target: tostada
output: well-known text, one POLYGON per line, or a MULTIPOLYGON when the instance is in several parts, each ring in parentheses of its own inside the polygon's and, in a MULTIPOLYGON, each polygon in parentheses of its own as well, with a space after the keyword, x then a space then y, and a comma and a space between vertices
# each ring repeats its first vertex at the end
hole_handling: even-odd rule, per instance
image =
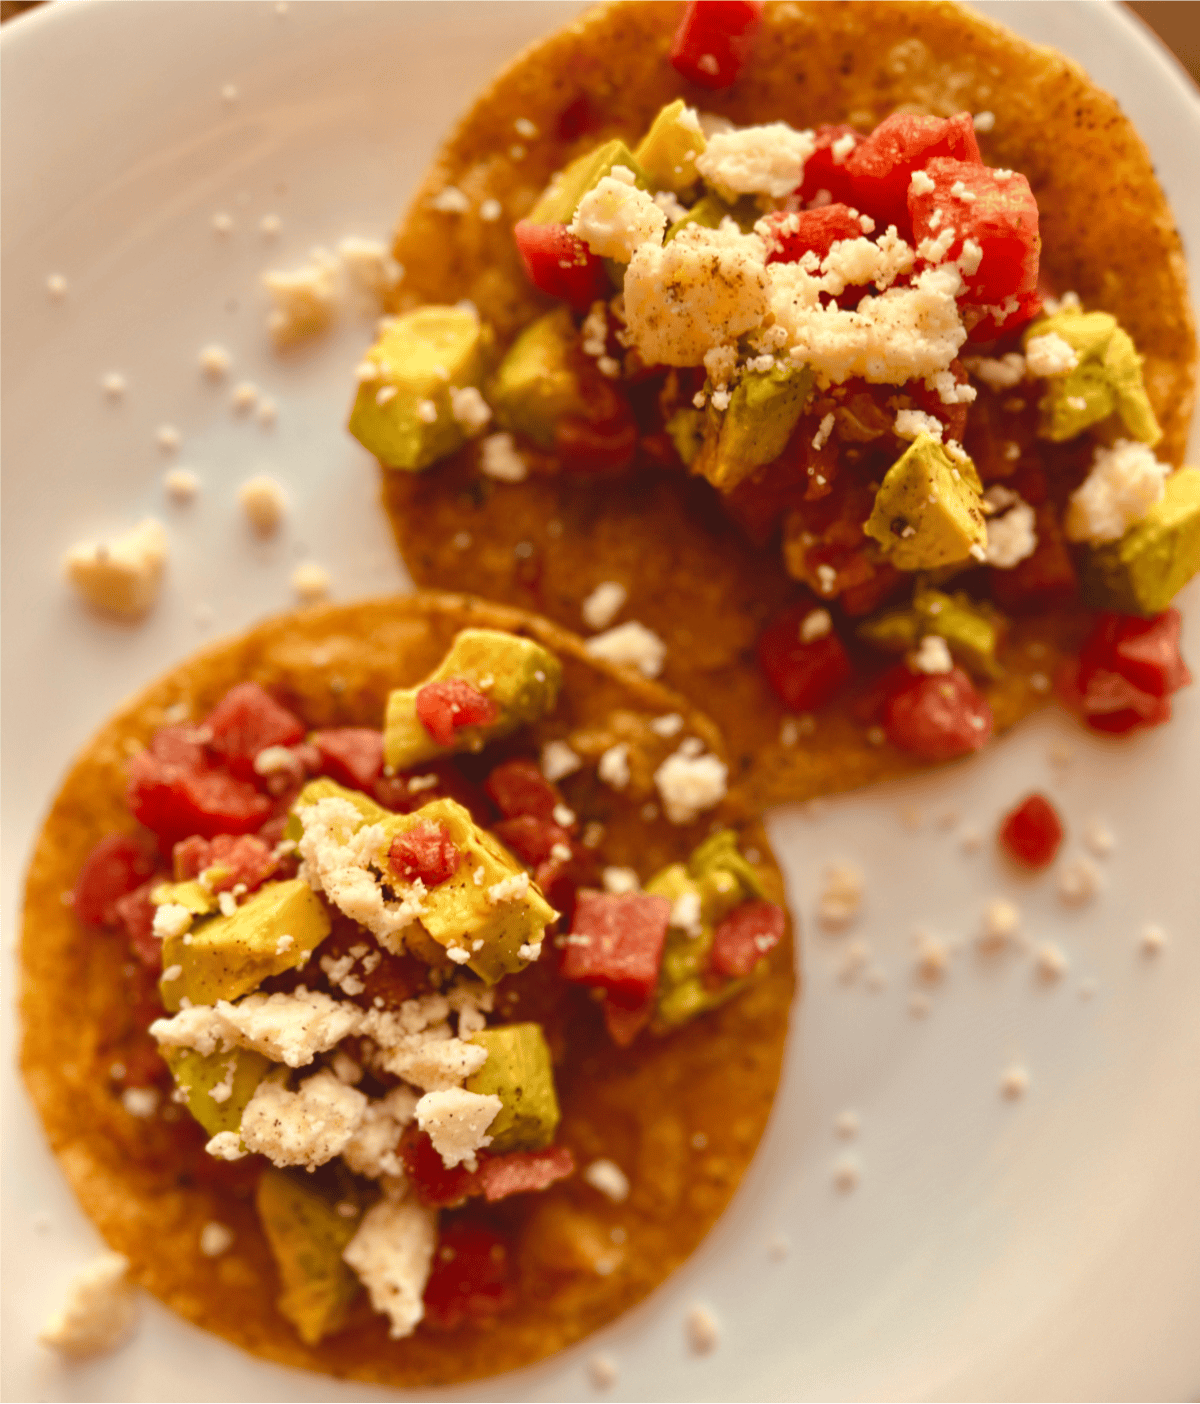
POLYGON ((569 1344, 637 1301, 687 1256, 727 1204, 765 1127, 781 1063, 794 978, 782 883, 760 828, 728 810, 723 742, 709 718, 671 692, 588 654, 574 636, 530 614, 456 595, 429 594, 281 616, 174 669, 120 710, 77 759, 47 816, 28 874, 21 959, 22 1071, 56 1153, 86 1210, 141 1283, 190 1320, 266 1358, 398 1387, 454 1381, 524 1365, 569 1344))
POLYGON ((1094 728, 1115 734, 1168 719, 1171 693, 1188 680, 1172 598, 1200 566, 1200 471, 1180 466, 1194 399, 1195 338, 1178 235, 1144 146, 1119 107, 1066 58, 950 3, 604 4, 524 53, 491 84, 444 143, 394 240, 404 275, 378 340, 361 362, 349 429, 383 462, 383 494, 405 562, 420 585, 458 584, 603 631, 592 645, 696 696, 725 729, 735 775, 752 806, 840 789, 974 751, 1056 690, 1094 728))

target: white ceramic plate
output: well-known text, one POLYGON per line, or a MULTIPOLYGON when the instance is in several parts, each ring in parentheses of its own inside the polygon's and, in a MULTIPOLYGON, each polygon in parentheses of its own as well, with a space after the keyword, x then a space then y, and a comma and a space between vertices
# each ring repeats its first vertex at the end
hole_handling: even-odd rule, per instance
MULTIPOLYGON (((601 1349, 621 1368, 614 1398, 1194 1398, 1200 1390, 1200 901, 1195 875, 1200 758, 1200 696, 1183 693, 1172 726, 1111 746, 1050 713, 1032 720, 964 767, 772 819, 805 935, 805 987, 772 1129, 732 1208, 700 1252, 651 1299, 598 1337, 540 1367, 445 1397, 536 1399, 593 1398, 585 1361, 601 1349), (1032 786, 1049 790, 1066 816, 1074 858, 1086 820, 1101 818, 1117 838, 1098 898, 1074 911, 1056 901, 1052 880, 1019 881, 996 862, 989 836, 1001 810, 1032 786), (1029 956, 983 962, 970 946, 985 900, 999 894, 1018 901, 1034 941, 1058 943, 1071 962, 1063 979, 1039 982, 1029 956), (831 858, 853 859, 867 874, 867 905, 855 932, 839 940, 812 933, 819 869, 831 858), (912 930, 922 926, 951 944, 950 973, 935 987, 914 984, 912 930), (720 1349, 702 1361, 687 1353, 681 1321, 691 1303, 707 1302, 723 1325, 720 1349), (1157 960, 1138 951, 1143 922, 1158 921, 1171 939, 1157 960), (876 975, 847 982, 838 973, 855 938, 876 975), (1014 1063, 1030 1072, 1027 1096, 1005 1101, 998 1079, 1014 1063), (862 1172, 857 1189, 836 1189, 833 1169, 848 1154, 862 1172), (833 1120, 848 1108, 862 1118, 857 1139, 838 1140, 833 1120), (961 843, 972 825, 990 840, 971 856, 961 843), (909 1012, 914 992, 930 1001, 925 1019, 909 1012)), ((275 4, 51 6, 3 28, 4 208, 4 960, 10 982, 21 878, 32 835, 66 761, 121 698, 205 641, 289 605, 289 573, 300 558, 327 566, 339 600, 405 586, 376 497, 375 465, 341 430, 351 368, 370 325, 348 317, 334 337, 282 360, 266 347, 257 275, 350 233, 385 236, 442 132, 500 61, 577 10, 576 4, 275 4), (148 623, 128 629, 86 615, 59 580, 59 557, 79 537, 121 529, 150 512, 168 522, 172 561, 165 595, 148 623), (265 547, 249 537, 233 499, 239 482, 267 467, 289 486, 293 508, 279 540, 265 547), (274 429, 232 413, 230 387, 251 379, 280 407, 274 429), (174 463, 195 469, 204 488, 188 509, 165 502, 160 475, 174 463), (233 352, 234 372, 220 387, 200 376, 196 353, 213 341, 233 352), (114 404, 98 385, 113 370, 127 377, 128 393, 114 404), (164 456, 155 439, 163 424, 180 430, 181 451, 164 456), (67 278, 65 298, 46 295, 51 273, 67 278), (269 213, 283 224, 273 242, 258 231, 269 213), (224 211, 234 222, 225 238, 210 223, 224 211)), ((359 1399, 391 1396, 258 1363, 150 1303, 138 1338, 113 1357, 70 1369, 35 1344, 36 1331, 99 1242, 67 1191, 11 1067, 16 1030, 5 1004, 4 1396, 13 1399, 359 1399)), ((1200 247, 1200 201, 1193 175, 1200 106, 1187 81, 1130 17, 1103 4, 984 5, 1027 36, 1062 47, 1120 97, 1149 141, 1191 247, 1200 247)), ((1200 600, 1193 588, 1187 648, 1200 663, 1200 600)))

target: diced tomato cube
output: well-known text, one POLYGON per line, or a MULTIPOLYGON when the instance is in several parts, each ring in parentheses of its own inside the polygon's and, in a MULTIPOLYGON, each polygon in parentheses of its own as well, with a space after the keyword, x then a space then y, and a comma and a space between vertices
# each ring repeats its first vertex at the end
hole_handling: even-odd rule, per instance
POLYGON ((1040 869, 1049 865, 1056 855, 1064 835, 1062 823, 1054 806, 1045 796, 1035 793, 1028 796, 1003 818, 998 835, 1000 845, 1015 861, 1031 869, 1040 869))
POLYGON ((222 870, 212 876, 211 885, 213 892, 227 891, 241 884, 248 892, 253 891, 275 872, 278 864, 271 847, 259 836, 219 834, 210 842, 204 869, 216 868, 222 870))
POLYGON ((1085 686, 1090 669, 1111 668, 1140 690, 1154 697, 1165 697, 1190 683, 1191 675, 1180 653, 1181 616, 1177 609, 1172 608, 1153 618, 1104 612, 1098 617, 1091 633, 1081 652, 1081 681, 1085 686))
POLYGON ((613 894, 584 889, 577 894, 576 907, 562 965, 563 978, 604 989, 612 1002, 630 1010, 638 1007, 651 997, 656 986, 672 903, 665 897, 638 893, 613 894))
POLYGON ((452 746, 455 731, 467 726, 490 724, 498 719, 500 711, 499 705, 463 679, 451 679, 425 685, 417 693, 415 706, 417 715, 431 738, 440 746, 452 746))
POLYGON ((290 746, 304 739, 305 727, 296 716, 277 702, 256 682, 244 682, 234 686, 208 717, 206 724, 212 736, 210 746, 222 757, 229 772, 241 778, 250 778, 254 773, 254 760, 260 751, 270 746, 290 746))
POLYGON ((157 759, 165 763, 193 768, 200 768, 210 763, 210 759, 202 741, 197 739, 197 727, 190 725, 171 725, 160 729, 153 734, 149 747, 150 753, 157 759))
POLYGON ((170 846, 180 839, 197 834, 208 839, 222 833, 235 834, 254 832, 268 819, 272 805, 252 784, 238 779, 205 761, 198 765, 174 763, 160 759, 152 749, 131 757, 126 795, 131 813, 145 826, 155 832, 164 846, 170 846))
POLYGON ((527 275, 534 286, 547 295, 565 301, 576 311, 587 311, 595 300, 607 297, 612 291, 603 261, 562 224, 543 224, 522 219, 514 227, 514 238, 527 275))
POLYGON ((639 1033, 651 1022, 656 1000, 652 997, 635 1009, 625 1009, 606 999, 602 1007, 607 1032, 615 1045, 622 1048, 629 1047, 636 1039, 639 1033))
POLYGON ((156 866, 154 848, 147 835, 116 833, 102 838, 87 856, 74 886, 72 906, 77 917, 86 924, 112 927, 121 922, 116 907, 118 900, 134 890, 153 874, 156 866))
POLYGON ((423 1293, 425 1312, 423 1324, 441 1330, 451 1330, 464 1321, 488 1321, 511 1303, 515 1294, 513 1261, 510 1241, 496 1230, 481 1224, 461 1220, 441 1224, 431 1272, 423 1293))
POLYGON ((461 860, 461 855, 448 830, 442 825, 429 820, 418 820, 413 826, 396 836, 388 850, 388 865, 404 882, 411 883, 419 879, 427 889, 436 887, 453 875, 461 860))
POLYGON ((710 965, 715 974, 729 978, 739 978, 749 975, 754 968, 783 938, 785 923, 784 912, 775 903, 756 899, 743 903, 719 924, 715 931, 710 952, 710 965))
POLYGON ((523 862, 535 867, 549 859, 553 848, 559 844, 570 846, 570 836, 569 832, 555 824, 529 814, 525 814, 502 820, 492 827, 492 831, 506 847, 519 856, 523 862))
POLYGON ((578 889, 593 886, 597 879, 595 856, 576 841, 568 840, 572 855, 565 859, 561 855, 549 857, 536 866, 535 881, 551 906, 569 923, 574 914, 578 889))
POLYGON ((961 113, 950 119, 896 112, 883 120, 847 157, 846 169, 850 179, 853 206, 875 218, 880 232, 888 225, 895 225, 902 237, 911 232, 907 200, 912 174, 937 156, 982 165, 970 113, 961 113))
POLYGON ((832 697, 853 675, 853 667, 843 645, 835 632, 831 631, 822 637, 806 643, 801 639, 801 628, 816 606, 801 602, 785 610, 765 629, 758 642, 758 658, 763 671, 772 689, 789 710, 803 712, 817 709, 832 697))
POLYGON ((805 162, 802 184, 796 193, 805 204, 816 199, 821 191, 828 192, 831 204, 850 204, 851 182, 846 169, 846 158, 836 159, 831 148, 835 142, 842 141, 848 135, 854 136, 857 144, 863 137, 854 127, 847 124, 819 125, 814 132, 816 146, 814 152, 805 162))
POLYGON ((383 732, 372 728, 346 727, 324 729, 313 732, 311 740, 319 756, 319 769, 341 784, 370 793, 383 768, 383 732))
POLYGON ((710 90, 726 89, 735 82, 749 53, 763 11, 763 0, 688 0, 682 20, 673 38, 669 54, 670 62, 685 79, 710 90))
POLYGON ((798 262, 806 252, 812 252, 823 260, 835 242, 864 237, 857 214, 844 204, 831 204, 812 210, 790 213, 779 211, 767 215, 762 222, 771 226, 766 238, 769 262, 798 262))
POLYGON ((963 255, 965 240, 971 240, 982 253, 976 270, 962 269, 965 288, 958 301, 978 306, 1003 304, 1010 298, 1036 293, 1041 242, 1038 230, 1038 208, 1026 178, 1015 171, 1002 175, 979 163, 936 156, 926 162, 922 170, 934 189, 917 192, 910 187, 907 198, 914 243, 942 238, 948 228, 956 232, 942 259, 955 262, 963 255))
POLYGON ((210 864, 210 841, 197 835, 193 835, 174 844, 172 852, 173 879, 178 882, 193 880, 210 864))
POLYGON ((529 758, 514 758, 494 768, 485 783, 485 789, 506 819, 522 816, 531 816, 546 822, 553 821, 555 809, 564 803, 559 789, 544 777, 537 763, 529 758))
POLYGON ((431 1207, 450 1207, 465 1202, 467 1198, 481 1191, 476 1178, 477 1172, 469 1170, 462 1164, 449 1168, 444 1165, 441 1155, 434 1147, 428 1135, 411 1126, 400 1141, 399 1151, 408 1176, 418 1196, 423 1203, 431 1207))
POLYGON ((150 893, 159 883, 160 879, 152 878, 131 892, 117 899, 114 904, 116 914, 125 931, 131 950, 144 965, 155 971, 161 969, 162 940, 153 935, 153 920, 157 909, 150 899, 150 893))
POLYGON ((485 1198, 491 1203, 515 1194, 542 1191, 553 1183, 572 1174, 575 1169, 574 1157, 567 1147, 553 1146, 539 1151, 515 1152, 493 1156, 481 1156, 478 1175, 485 1198))
POLYGON ((979 750, 990 737, 994 723, 990 706, 963 671, 956 667, 946 674, 915 674, 911 681, 890 696, 884 708, 884 730, 892 744, 925 760, 944 761, 979 750))

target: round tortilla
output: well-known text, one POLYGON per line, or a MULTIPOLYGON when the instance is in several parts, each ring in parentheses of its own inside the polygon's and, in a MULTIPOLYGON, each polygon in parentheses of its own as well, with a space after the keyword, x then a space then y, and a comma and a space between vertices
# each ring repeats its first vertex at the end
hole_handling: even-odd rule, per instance
MULTIPOLYGON (((499 1207, 517 1236, 521 1297, 494 1325, 388 1340, 386 1319, 370 1311, 362 1293, 347 1328, 314 1347, 305 1346, 274 1306, 279 1282, 250 1197, 183 1175, 175 1141, 179 1120, 135 1118, 125 1110, 109 1071, 125 1011, 122 968, 130 957, 120 935, 84 929, 63 901, 96 840, 133 824, 124 802, 126 760, 180 707, 202 718, 236 681, 261 682, 313 726, 379 725, 387 692, 427 676, 463 626, 498 628, 536 638, 564 662, 564 684, 557 708, 532 730, 533 740, 591 732, 601 737, 618 716, 648 719, 675 711, 711 751, 724 753, 719 734, 706 716, 663 687, 590 657, 579 639, 536 617, 459 595, 433 593, 279 616, 176 667, 121 708, 77 758, 51 808, 34 851, 27 880, 21 959, 22 1072, 54 1150, 79 1199, 110 1245, 130 1258, 133 1276, 181 1315, 262 1357, 360 1380, 405 1387, 453 1382, 528 1364, 579 1339, 643 1297, 692 1252, 729 1201, 764 1131, 780 1071, 794 982, 791 933, 770 957, 767 974, 730 1003, 664 1039, 645 1036, 624 1052, 607 1040, 595 1005, 584 1009, 557 1077, 563 1116, 558 1140, 571 1147, 580 1167, 603 1155, 625 1167, 633 1187, 625 1204, 612 1204, 577 1175, 541 1194, 519 1197, 499 1207), (212 1220, 234 1229, 234 1247, 216 1259, 201 1255, 200 1230, 212 1220), (627 1237, 615 1245, 609 1231, 620 1224, 627 1237)), ((582 820, 604 818, 604 858, 649 873, 688 854, 717 818, 739 827, 741 842, 758 846, 780 905, 784 889, 761 828, 719 808, 684 828, 642 815, 642 797, 617 798, 586 769, 564 785, 582 820)))
MULTIPOLYGON (((1179 465, 1194 403, 1196 343, 1180 240, 1145 146, 1120 108, 1071 61, 955 4, 875 0, 768 3, 752 54, 736 85, 716 95, 690 86, 666 58, 683 5, 617 0, 529 48, 498 76, 449 135, 397 233, 393 251, 406 270, 394 308, 471 298, 504 343, 547 305, 526 280, 510 233, 554 173, 581 152, 615 135, 636 143, 660 108, 677 97, 741 124, 785 120, 797 128, 846 120, 867 131, 892 111, 994 113, 994 128, 978 137, 984 161, 1025 173, 1040 207, 1043 271, 1057 291, 1076 290, 1087 308, 1112 311, 1143 353, 1147 389, 1165 435, 1155 453, 1179 465), (595 123, 570 142, 556 136, 562 112, 582 99, 595 123), (459 188, 472 204, 467 214, 441 213, 430 202, 447 184, 459 188), (509 138, 518 117, 532 121, 540 132, 514 157, 509 138), (504 213, 489 223, 478 215, 483 199, 499 200, 504 213)), ((630 590, 623 618, 638 619, 667 642, 666 681, 704 704, 726 734, 749 808, 845 789, 919 768, 920 763, 888 746, 870 746, 863 727, 835 708, 821 713, 815 733, 788 747, 779 741, 786 713, 756 667, 753 644, 766 623, 798 590, 774 552, 758 550, 723 516, 708 485, 676 475, 652 475, 607 484, 535 476, 516 487, 480 479, 471 448, 422 474, 383 471, 382 492, 405 563, 419 585, 464 588, 540 611, 572 628, 579 627, 581 602, 600 581, 618 580, 630 590), (460 550, 453 539, 465 530, 473 544, 460 550)), ((1079 636, 1079 621, 1067 614, 1016 625, 1003 659, 1008 676, 987 691, 1000 730, 1045 701, 1043 682, 1079 636)))

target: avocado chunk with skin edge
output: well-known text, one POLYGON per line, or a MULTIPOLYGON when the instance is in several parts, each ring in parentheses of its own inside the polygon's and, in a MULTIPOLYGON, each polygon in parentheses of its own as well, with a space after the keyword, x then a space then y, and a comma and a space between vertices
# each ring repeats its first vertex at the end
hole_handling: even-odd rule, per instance
POLYGON ((476 1094, 499 1096, 504 1106, 488 1128, 493 1152, 540 1150, 552 1144, 560 1116, 549 1049, 540 1025, 533 1022, 490 1027, 470 1035, 467 1041, 487 1048, 487 1062, 464 1082, 465 1089, 476 1094))
POLYGON ((614 166, 623 166, 634 174, 636 187, 646 190, 652 182, 638 160, 621 139, 613 139, 577 158, 543 194, 527 217, 534 224, 570 224, 583 197, 611 172, 614 166))
POLYGON ((165 1050, 164 1055, 178 1089, 186 1096, 189 1112, 211 1137, 223 1132, 239 1131, 243 1111, 259 1084, 273 1066, 270 1060, 257 1051, 236 1047, 206 1055, 192 1049, 176 1048, 165 1050), (228 1089, 221 1101, 211 1096, 213 1090, 224 1087, 228 1089))
POLYGON ((1200 569, 1200 469, 1185 467, 1166 477, 1163 497, 1117 541, 1088 548, 1081 575, 1081 589, 1085 602, 1094 607, 1151 617, 1167 609, 1175 595, 1200 569))
POLYGON ((719 491, 728 492, 759 466, 772 462, 782 454, 810 396, 813 379, 809 366, 777 365, 765 372, 745 372, 732 394, 727 408, 719 417, 714 410, 706 431, 705 444, 691 470, 705 477, 719 491))
POLYGON ((975 486, 979 480, 970 461, 958 465, 932 436, 922 433, 888 471, 877 494, 873 510, 862 530, 879 543, 894 568, 908 571, 927 570, 963 561, 969 557, 985 560, 987 531, 981 496, 975 486))
POLYGON ((527 437, 542 448, 554 447, 556 426, 566 416, 586 417, 589 407, 571 361, 580 339, 568 307, 558 306, 523 329, 501 361, 489 386, 489 399, 500 427, 527 437))
POLYGON ((678 193, 693 185, 698 178, 695 161, 706 149, 707 143, 695 114, 682 99, 677 99, 660 110, 635 152, 635 159, 641 164, 649 180, 658 188, 678 193))

